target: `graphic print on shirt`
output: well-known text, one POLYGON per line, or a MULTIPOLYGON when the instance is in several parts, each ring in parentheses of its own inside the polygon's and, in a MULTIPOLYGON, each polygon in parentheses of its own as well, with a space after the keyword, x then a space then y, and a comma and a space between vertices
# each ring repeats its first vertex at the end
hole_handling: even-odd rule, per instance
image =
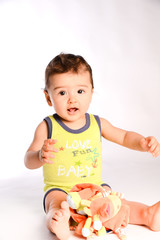
POLYGON ((95 174, 92 172, 93 168, 97 168, 98 166, 98 161, 99 153, 97 152, 97 148, 94 148, 92 151, 92 147, 90 143, 92 141, 88 140, 88 139, 83 142, 80 140, 76 140, 76 138, 73 142, 69 142, 69 140, 66 141, 66 144, 64 148, 63 146, 59 147, 60 152, 61 151, 64 151, 69 149, 72 154, 73 159, 74 161, 69 167, 69 169, 66 169, 65 165, 60 164, 58 167, 58 170, 57 175, 60 176, 66 175, 64 176, 68 177, 73 174, 77 177, 82 177, 82 178, 91 176, 95 174), (83 161, 86 162, 86 165, 78 158, 83 156, 83 161))

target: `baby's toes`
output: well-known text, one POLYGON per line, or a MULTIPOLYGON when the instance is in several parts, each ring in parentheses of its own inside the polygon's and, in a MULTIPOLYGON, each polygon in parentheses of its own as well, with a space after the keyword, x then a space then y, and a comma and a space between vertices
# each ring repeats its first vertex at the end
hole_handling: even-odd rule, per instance
POLYGON ((61 211, 57 211, 54 216, 53 219, 58 221, 62 216, 63 216, 61 211))
POLYGON ((61 217, 63 216, 63 211, 60 209, 57 213, 58 216, 61 217))

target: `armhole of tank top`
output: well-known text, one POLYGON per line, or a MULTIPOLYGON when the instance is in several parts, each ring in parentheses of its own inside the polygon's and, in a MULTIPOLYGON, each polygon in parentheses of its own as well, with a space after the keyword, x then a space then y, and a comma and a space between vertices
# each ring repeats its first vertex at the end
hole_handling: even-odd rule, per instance
POLYGON ((94 116, 95 118, 99 127, 100 133, 100 138, 101 136, 101 125, 99 116, 95 115, 94 116))
POLYGON ((50 118, 48 117, 47 117, 43 120, 47 123, 48 129, 48 139, 51 139, 52 135, 52 122, 50 118))

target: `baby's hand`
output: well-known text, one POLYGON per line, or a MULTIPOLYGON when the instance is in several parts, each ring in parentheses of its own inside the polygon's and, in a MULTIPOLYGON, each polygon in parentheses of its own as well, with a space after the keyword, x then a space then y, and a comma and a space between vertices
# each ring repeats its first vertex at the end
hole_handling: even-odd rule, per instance
POLYGON ((44 163, 51 164, 53 164, 53 161, 49 159, 56 157, 55 156, 53 153, 54 152, 58 152, 58 150, 54 148, 54 145, 57 141, 53 139, 49 139, 45 140, 43 145, 40 151, 39 152, 39 160, 44 163))
POLYGON ((156 157, 160 155, 160 145, 156 139, 157 138, 150 136, 152 137, 143 138, 141 139, 140 144, 142 148, 142 150, 149 152, 154 156, 152 157, 156 157))

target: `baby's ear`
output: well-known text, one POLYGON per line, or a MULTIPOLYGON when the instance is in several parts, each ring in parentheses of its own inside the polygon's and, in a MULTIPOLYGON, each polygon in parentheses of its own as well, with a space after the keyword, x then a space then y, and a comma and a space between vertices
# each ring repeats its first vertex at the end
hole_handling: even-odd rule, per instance
POLYGON ((52 102, 49 95, 47 90, 44 90, 45 97, 47 102, 49 106, 52 106, 52 102))

